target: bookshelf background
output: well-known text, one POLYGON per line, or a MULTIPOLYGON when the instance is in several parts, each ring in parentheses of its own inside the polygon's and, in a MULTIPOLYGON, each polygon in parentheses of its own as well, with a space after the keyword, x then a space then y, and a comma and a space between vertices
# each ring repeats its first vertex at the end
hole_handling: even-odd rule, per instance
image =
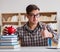
MULTIPOLYGON (((2 29, 1 32, 5 26, 10 26, 11 25, 15 27, 16 28, 19 26, 21 26, 25 24, 28 20, 26 16, 26 13, 1 13, 0 16, 0 22, 1 20, 0 25, 2 29)), ((40 12, 40 16, 39 21, 43 22, 44 23, 49 24, 56 32, 57 30, 57 12, 40 12)))

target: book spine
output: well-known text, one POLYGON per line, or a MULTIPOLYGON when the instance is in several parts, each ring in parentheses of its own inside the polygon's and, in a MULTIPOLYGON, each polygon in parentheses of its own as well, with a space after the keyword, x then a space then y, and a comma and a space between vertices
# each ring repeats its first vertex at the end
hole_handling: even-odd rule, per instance
POLYGON ((0 38, 17 38, 17 35, 4 35, 6 36, 2 35, 1 34, 0 38))
POLYGON ((0 38, 0 40, 17 40, 19 38, 0 38))
POLYGON ((17 42, 17 40, 0 40, 0 44, 2 41, 3 43, 8 42, 17 42))

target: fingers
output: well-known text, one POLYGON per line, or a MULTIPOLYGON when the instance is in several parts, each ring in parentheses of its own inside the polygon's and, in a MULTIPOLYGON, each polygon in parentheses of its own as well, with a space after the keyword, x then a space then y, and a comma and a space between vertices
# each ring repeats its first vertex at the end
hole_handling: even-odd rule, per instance
POLYGON ((6 35, 8 32, 8 30, 6 26, 3 30, 3 35, 6 35))
POLYGON ((44 29, 47 30, 47 28, 48 27, 44 26, 44 29))
POLYGON ((42 26, 42 28, 43 30, 47 30, 47 25, 44 23, 42 26))
POLYGON ((44 37, 44 39, 47 35, 48 30, 47 29, 47 25, 44 23, 42 26, 41 33, 42 37, 44 37))
POLYGON ((48 25, 44 24, 42 26, 41 32, 42 38, 45 38, 52 37, 52 34, 48 31, 47 26, 48 25))
POLYGON ((44 36, 44 30, 42 29, 41 28, 41 32, 40 32, 42 36, 43 38, 44 36))

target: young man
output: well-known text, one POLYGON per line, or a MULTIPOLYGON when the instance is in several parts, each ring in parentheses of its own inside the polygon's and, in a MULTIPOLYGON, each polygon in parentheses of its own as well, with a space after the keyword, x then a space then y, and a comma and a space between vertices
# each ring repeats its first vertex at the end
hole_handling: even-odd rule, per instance
MULTIPOLYGON (((56 33, 47 25, 40 22, 38 22, 38 20, 40 16, 39 12, 40 14, 40 10, 36 5, 30 4, 32 5, 28 5, 26 8, 26 10, 28 21, 24 26, 20 27, 17 28, 17 32, 16 32, 18 35, 21 42, 21 46, 47 46, 48 44, 48 38, 50 38, 56 42, 57 41, 56 37, 57 37, 56 33)), ((4 32, 6 31, 2 31, 4 32)), ((5 33, 5 34, 6 34, 7 33, 5 33)))

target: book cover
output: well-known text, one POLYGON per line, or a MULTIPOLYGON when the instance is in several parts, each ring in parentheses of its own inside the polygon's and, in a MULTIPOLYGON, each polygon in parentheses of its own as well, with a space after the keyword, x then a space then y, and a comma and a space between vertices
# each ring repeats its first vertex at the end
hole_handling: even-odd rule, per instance
POLYGON ((18 38, 4 38, 0 37, 0 40, 18 40, 18 38))
POLYGON ((13 43, 9 42, 4 42, 6 43, 1 42, 0 45, 1 46, 7 46, 18 45, 20 43, 16 42, 11 42, 13 43))
POLYGON ((16 38, 14 41, 13 39, 7 40, 3 39, 5 40, 0 40, 0 44, 2 41, 3 43, 6 42, 17 42, 16 38))
POLYGON ((0 38, 17 38, 17 35, 0 35, 0 38))

